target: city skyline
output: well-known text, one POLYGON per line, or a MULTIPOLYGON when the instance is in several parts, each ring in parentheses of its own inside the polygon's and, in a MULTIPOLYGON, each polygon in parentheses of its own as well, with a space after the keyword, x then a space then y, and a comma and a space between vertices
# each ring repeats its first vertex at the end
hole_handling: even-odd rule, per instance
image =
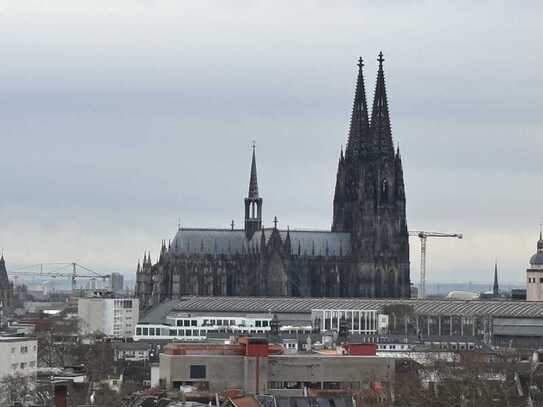
MULTIPOLYGON (((305 10, 303 5, 278 7, 205 4, 213 11, 204 17, 201 8, 167 3, 98 5, 74 5, 64 1, 46 8, 26 2, 4 9, 0 16, 6 60, 1 81, 0 135, 5 155, 0 165, 4 199, 0 205, 3 222, 0 239, 8 265, 75 260, 104 272, 135 273, 137 261, 148 249, 156 259, 160 240, 174 238, 179 216, 184 226, 228 227, 232 219, 241 226, 252 140, 256 140, 259 159, 259 185, 264 202, 264 224, 270 226, 275 215, 282 226, 330 228, 338 145, 345 141, 358 55, 365 57, 367 90, 374 89, 378 51, 384 51, 394 141, 400 145, 405 170, 408 229, 464 233, 463 241, 429 241, 429 281, 492 281, 494 259, 498 259, 500 281, 523 282, 529 258, 536 250, 543 192, 537 190, 542 124, 538 64, 543 58, 543 51, 534 46, 540 37, 536 15, 512 5, 474 5, 440 6, 417 2, 411 10, 399 3, 379 8, 363 4, 305 10), (292 33, 288 23, 305 25, 307 31, 292 33), (404 32, 403 18, 411 19, 409 32, 404 32), (224 36, 213 35, 206 27, 211 25, 224 36)), ((418 285, 419 241, 413 237, 411 243, 411 281, 418 285)))

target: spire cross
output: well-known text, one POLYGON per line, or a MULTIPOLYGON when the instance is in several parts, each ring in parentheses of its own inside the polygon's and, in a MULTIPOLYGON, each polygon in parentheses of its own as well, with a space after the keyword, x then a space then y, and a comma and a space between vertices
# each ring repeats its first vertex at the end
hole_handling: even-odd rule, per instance
POLYGON ((254 151, 256 147, 256 143, 253 139, 252 143, 252 147, 253 151, 254 151))
POLYGON ((362 68, 364 65, 362 57, 359 57, 357 65, 360 68, 358 69, 362 69, 362 68))
POLYGON ((379 54, 378 63, 379 61, 380 67, 384 61, 384 59, 382 51, 379 54))
POLYGON ((231 225, 230 225, 232 230, 234 230, 234 226, 235 226, 234 220, 232 220, 231 225))
POLYGON ((277 229, 277 225, 278 221, 277 217, 275 216, 273 221, 274 223, 274 228, 277 229))

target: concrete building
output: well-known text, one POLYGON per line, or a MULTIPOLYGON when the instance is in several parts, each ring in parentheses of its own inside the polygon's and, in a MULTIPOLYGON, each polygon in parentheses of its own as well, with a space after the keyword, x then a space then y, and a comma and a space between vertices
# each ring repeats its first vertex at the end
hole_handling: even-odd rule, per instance
POLYGON ((178 388, 183 385, 191 385, 214 392, 219 392, 234 388, 249 393, 263 393, 281 395, 302 395, 305 388, 334 390, 341 389, 365 389, 376 383, 385 384, 393 381, 395 364, 391 358, 372 356, 361 356, 354 352, 350 354, 325 353, 284 354, 282 346, 269 344, 265 339, 241 337, 239 343, 227 345, 206 343, 194 344, 169 344, 160 356, 159 378, 161 383, 168 388, 178 388))
POLYGON ((37 366, 37 340, 32 338, 24 337, 0 337, 0 378, 17 373, 24 374, 34 374, 37 366))
POLYGON ((543 301, 543 237, 541 231, 537 246, 537 252, 530 258, 530 265, 527 271, 527 288, 526 297, 527 301, 543 301))
POLYGON ((120 338, 133 338, 135 327, 139 318, 139 300, 132 298, 105 298, 78 298, 78 316, 81 321, 81 333, 86 334, 99 332, 111 337, 120 338))
POLYGON ((116 293, 122 292, 124 288, 124 278, 122 274, 118 273, 112 273, 111 276, 111 290, 116 293))

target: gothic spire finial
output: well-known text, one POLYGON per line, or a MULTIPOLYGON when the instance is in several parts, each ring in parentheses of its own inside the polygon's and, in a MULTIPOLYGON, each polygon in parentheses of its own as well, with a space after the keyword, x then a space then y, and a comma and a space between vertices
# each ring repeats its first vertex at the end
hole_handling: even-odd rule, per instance
POLYGON ((380 68, 382 68, 382 65, 385 59, 384 58, 382 51, 380 51, 379 55, 377 60, 379 63, 380 68))
POLYGON ((274 225, 274 229, 277 229, 277 225, 278 221, 277 216, 274 216, 274 220, 273 221, 274 225))

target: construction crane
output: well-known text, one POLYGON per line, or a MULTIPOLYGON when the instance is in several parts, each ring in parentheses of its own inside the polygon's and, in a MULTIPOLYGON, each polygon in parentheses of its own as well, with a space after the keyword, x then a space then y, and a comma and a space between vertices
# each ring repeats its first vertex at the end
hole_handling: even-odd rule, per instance
POLYGON ((420 238, 421 245, 420 282, 418 293, 418 299, 424 299, 426 296, 426 255, 427 239, 428 237, 445 238, 455 238, 462 239, 464 234, 452 233, 431 232, 421 231, 409 231, 409 236, 415 236, 420 238))
POLYGON ((71 261, 71 263, 42 263, 25 266, 13 269, 7 274, 15 278, 29 276, 35 277, 37 276, 57 278, 70 278, 71 280, 72 293, 75 294, 76 290, 76 280, 81 278, 94 279, 101 279, 104 281, 110 278, 110 275, 103 275, 87 267, 71 261), (54 270, 48 270, 46 266, 55 266, 54 270))

